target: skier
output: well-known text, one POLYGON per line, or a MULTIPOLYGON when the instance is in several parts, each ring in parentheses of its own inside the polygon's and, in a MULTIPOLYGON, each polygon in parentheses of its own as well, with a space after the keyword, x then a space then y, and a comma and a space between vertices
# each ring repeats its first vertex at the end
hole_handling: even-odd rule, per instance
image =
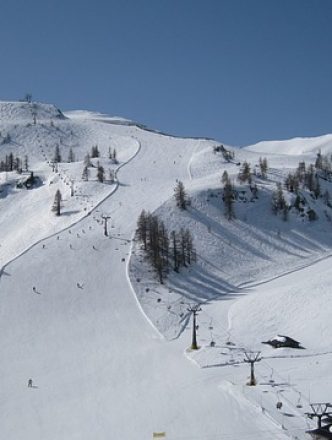
POLYGON ((28 382, 28 387, 32 388, 31 387, 33 386, 33 382, 32 379, 29 379, 28 382))

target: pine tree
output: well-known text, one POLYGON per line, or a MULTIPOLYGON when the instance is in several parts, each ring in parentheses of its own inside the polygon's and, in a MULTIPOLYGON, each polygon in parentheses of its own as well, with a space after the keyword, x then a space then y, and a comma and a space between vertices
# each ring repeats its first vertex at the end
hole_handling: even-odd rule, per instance
POLYGON ((283 216, 284 217, 282 217, 284 221, 287 221, 288 219, 288 206, 285 202, 283 208, 282 212, 283 216))
POLYGON ((192 235, 189 230, 181 228, 180 234, 173 230, 169 236, 165 223, 156 216, 142 210, 137 222, 136 238, 143 244, 143 247, 146 252, 151 265, 155 270, 160 283, 163 283, 168 273, 170 264, 172 263, 174 271, 178 272, 180 267, 196 261, 196 252, 194 248, 192 235))
POLYGON ((298 167, 296 171, 296 174, 300 183, 304 185, 306 173, 306 165, 304 161, 301 162, 299 162, 298 167))
POLYGON ((16 157, 14 163, 14 168, 17 172, 17 173, 21 174, 22 172, 22 162, 20 158, 16 157))
POLYGON ((97 178, 99 182, 103 183, 105 178, 105 173, 104 168, 100 165, 98 163, 97 174, 97 178))
POLYGON ((317 155, 315 163, 315 167, 318 169, 322 169, 323 167, 323 160, 322 155, 320 150, 317 154, 317 155))
POLYGON ((56 145, 54 155, 54 160, 53 158, 54 163, 60 163, 62 161, 59 145, 56 145))
POLYGON ((90 157, 90 155, 91 154, 87 153, 84 159, 84 166, 87 167, 91 167, 92 165, 90 157))
POLYGON ((12 152, 8 155, 8 171, 13 171, 14 165, 14 156, 12 152))
POLYGON ((286 208, 288 213, 288 207, 284 198, 281 183, 278 182, 276 191, 273 192, 272 197, 272 211, 276 216, 279 212, 283 212, 285 218, 286 212, 286 208))
POLYGON ((68 158, 68 162, 70 163, 75 162, 75 157, 74 153, 72 149, 72 146, 69 151, 68 158))
POLYGON ((267 175, 268 165, 267 159, 265 158, 262 159, 260 156, 259 161, 259 165, 262 179, 266 179, 267 175))
POLYGON ((187 195, 183 184, 181 181, 178 181, 178 182, 174 190, 174 195, 176 202, 177 206, 181 209, 185 210, 188 203, 187 195))
POLYGON ((222 184, 226 184, 229 180, 229 176, 226 170, 225 170, 222 175, 222 176, 221 180, 222 184))
POLYGON ((315 180, 315 170, 313 165, 311 164, 310 163, 308 170, 305 175, 305 183, 310 192, 315 190, 316 183, 315 180))
POLYGON ((147 240, 148 220, 148 216, 144 209, 143 209, 138 219, 137 224, 137 231, 138 239, 142 242, 144 246, 144 250, 147 250, 147 240))
POLYGON ((246 182, 251 183, 251 172, 250 165, 248 162, 244 161, 238 175, 239 181, 242 183, 246 182))
POLYGON ((87 181, 89 180, 89 170, 87 166, 86 165, 83 169, 82 176, 82 180, 87 181))
POLYGON ((173 260, 173 267, 174 271, 179 272, 179 258, 180 260, 179 254, 179 250, 178 237, 176 231, 173 230, 171 233, 172 252, 173 260))
POLYGON ((228 180, 229 181, 225 183, 223 190, 223 198, 225 211, 225 215, 226 217, 229 221, 235 218, 235 214, 233 205, 234 203, 234 190, 232 185, 230 181, 228 180))
POLYGON ((100 155, 99 148, 98 150, 98 145, 96 145, 92 147, 91 152, 91 158, 98 158, 100 155))
POLYGON ((60 191, 59 188, 56 192, 53 205, 52 210, 53 211, 55 212, 57 216, 60 216, 61 212, 61 206, 62 196, 60 191))
POLYGON ((28 155, 25 155, 24 160, 24 167, 25 171, 28 171, 29 169, 29 162, 28 155))
POLYGON ((321 192, 321 189, 319 179, 317 175, 314 180, 314 186, 313 191, 316 198, 316 199, 320 196, 321 192))
POLYGON ((271 206, 271 207, 273 214, 277 215, 278 213, 278 200, 277 191, 273 191, 272 195, 271 206))
POLYGON ((323 200, 326 205, 330 207, 331 207, 330 194, 328 190, 325 190, 324 194, 323 195, 323 200))
POLYGON ((110 183, 114 183, 115 179, 115 174, 113 170, 111 169, 109 169, 109 179, 110 183))
POLYGON ((114 164, 117 164, 118 163, 117 156, 117 152, 115 148, 112 150, 110 147, 109 150, 109 159, 111 159, 114 164))
POLYGON ((186 238, 185 231, 182 227, 180 230, 180 265, 182 266, 186 266, 186 252, 187 248, 186 243, 186 238))
POLYGON ((288 191, 297 193, 299 188, 299 183, 298 176, 291 173, 289 173, 285 180, 285 186, 288 191))
POLYGON ((301 198, 298 193, 297 195, 294 202, 294 206, 299 212, 301 209, 301 198))
POLYGON ((117 164, 118 163, 117 156, 117 152, 115 148, 113 150, 113 154, 112 159, 114 164, 117 164))
POLYGON ((187 228, 185 232, 186 246, 186 258, 187 262, 189 265, 193 262, 195 261, 196 255, 193 243, 193 238, 191 232, 187 228))

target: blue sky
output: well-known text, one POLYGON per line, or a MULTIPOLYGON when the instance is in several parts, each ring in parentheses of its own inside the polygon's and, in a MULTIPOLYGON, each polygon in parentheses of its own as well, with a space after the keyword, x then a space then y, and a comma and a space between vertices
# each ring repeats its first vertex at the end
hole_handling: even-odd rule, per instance
POLYGON ((62 109, 88 109, 131 118, 154 128, 180 135, 208 136, 233 145, 244 145, 265 139, 276 139, 332 133, 332 0, 60 0, 1 0, 0 17, 0 99, 18 99, 30 91, 35 100, 54 103, 62 109))

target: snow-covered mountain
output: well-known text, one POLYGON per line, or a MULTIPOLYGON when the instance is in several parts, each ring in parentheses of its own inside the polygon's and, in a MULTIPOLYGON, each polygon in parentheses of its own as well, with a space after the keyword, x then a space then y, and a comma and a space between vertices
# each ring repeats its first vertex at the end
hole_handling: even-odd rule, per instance
POLYGON ((22 172, 0 171, 0 257, 1 329, 0 437, 9 440, 116 439, 150 439, 156 432, 168 439, 266 439, 307 438, 306 429, 316 424, 305 416, 313 401, 329 402, 332 394, 330 363, 332 355, 331 299, 329 294, 332 217, 332 209, 324 196, 332 184, 328 178, 319 178, 320 196, 301 186, 300 210, 295 208, 295 192, 282 189, 288 213, 274 215, 270 209, 273 192, 301 162, 316 164, 317 152, 329 158, 332 152, 332 134, 317 138, 261 143, 241 149, 224 146, 232 158, 226 161, 217 141, 174 137, 153 131, 136 122, 86 111, 62 112, 50 104, 20 102, 0 102, 0 163, 8 164, 10 154, 21 163, 22 172), (193 238, 197 256, 195 263, 182 268, 178 274, 171 269, 161 285, 135 233, 138 217, 143 209, 161 218, 169 232, 189 228, 193 238), (234 220, 228 221, 225 216, 221 178, 226 170, 236 195, 234 220), (249 370, 244 351, 259 350, 263 359, 256 364, 257 387, 246 387, 249 370), (287 335, 301 342, 305 350, 272 347, 262 343, 278 335, 287 335), (199 350, 191 351, 191 325, 188 305, 200 304, 201 310, 197 317, 199 350), (183 181, 190 203, 186 211, 177 208, 173 194, 178 181, 183 181), (238 180, 239 171, 246 160, 255 171, 251 185, 238 180), (99 157, 91 159, 87 181, 83 174, 91 148, 98 145, 99 157), (56 216, 52 209, 57 189, 62 193, 61 216, 56 216), (30 190, 22 186, 32 173, 39 180, 30 190), (263 156, 269 162, 266 176, 262 176, 258 163, 263 156), (98 180, 98 166, 105 170, 104 182, 98 180), (61 161, 54 163, 56 149, 61 155, 61 161), (315 211, 316 220, 312 220, 308 211, 315 211), (107 216, 108 235, 104 234, 107 216), (254 185, 257 197, 251 196, 254 185))

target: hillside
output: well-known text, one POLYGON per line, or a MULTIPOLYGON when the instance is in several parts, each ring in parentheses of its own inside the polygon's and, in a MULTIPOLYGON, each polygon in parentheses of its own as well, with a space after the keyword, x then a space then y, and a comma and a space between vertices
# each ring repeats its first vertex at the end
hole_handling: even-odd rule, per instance
MULTIPOLYGON (((220 143, 203 139, 181 139, 155 132, 126 119, 84 111, 62 112, 49 104, 0 102, 0 161, 11 153, 19 159, 29 155, 29 170, 0 172, 0 230, 1 350, 4 355, 1 365, 1 434, 8 440, 110 439, 151 438, 153 432, 166 432, 169 439, 255 438, 266 439, 306 438, 305 429, 315 424, 304 416, 310 401, 329 401, 332 391, 329 384, 332 328, 329 318, 330 302, 331 208, 305 187, 301 188, 303 211, 295 210, 295 195, 283 188, 288 205, 287 221, 271 212, 272 194, 299 162, 315 163, 318 151, 331 155, 330 136, 259 144, 242 149, 225 146, 235 156, 230 162, 213 150, 220 143), (189 228, 198 254, 196 262, 166 276, 164 284, 160 284, 135 234, 137 220, 143 208, 162 219, 169 231, 189 228), (239 196, 234 203, 236 218, 230 221, 225 218, 221 177, 225 169, 239 196), (245 387, 249 369, 243 362, 244 350, 260 350, 264 358, 257 366, 258 387, 245 387), (278 334, 287 335, 300 341, 306 350, 276 349, 260 344, 278 334), (200 303, 202 310, 198 315, 198 338, 200 350, 190 351, 191 328, 189 322, 188 304, 200 303), (239 182, 237 176, 244 161, 250 162, 259 196, 253 200, 248 184, 239 182), (183 182, 191 202, 186 211, 177 208, 173 195, 175 185, 179 180, 183 182), (39 184, 30 189, 18 188, 17 183, 32 172, 39 177, 39 184), (101 156, 90 161, 88 181, 82 177, 87 155, 96 144, 101 156), (60 217, 55 216, 51 209, 58 188, 63 196, 60 217), (268 169, 265 177, 259 174, 259 158, 267 157, 268 169), (106 170, 104 183, 97 180, 98 163, 106 170), (61 151, 61 162, 54 164, 56 147, 61 151), (104 235, 104 216, 108 217, 109 236, 104 235), (318 219, 310 221, 308 211, 315 210, 318 219), (275 409, 278 401, 284 402, 282 411, 275 409), (108 154, 114 150, 117 156, 115 161, 108 154), (31 377, 34 388, 26 387, 31 377), (75 160, 68 161, 71 150, 75 160)), ((320 179, 321 195, 332 185, 328 180, 320 179)))

